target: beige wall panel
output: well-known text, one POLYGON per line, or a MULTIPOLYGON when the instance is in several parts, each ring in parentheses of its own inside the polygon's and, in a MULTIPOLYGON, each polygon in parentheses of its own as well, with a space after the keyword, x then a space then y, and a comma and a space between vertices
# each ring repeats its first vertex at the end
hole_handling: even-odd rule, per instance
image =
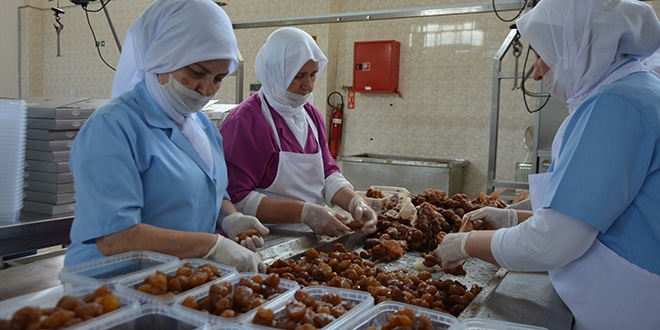
MULTIPOLYGON (((329 115, 326 97, 335 90, 347 96, 344 86, 352 86, 353 44, 358 41, 395 39, 401 43, 400 82, 401 98, 393 93, 356 93, 355 109, 346 109, 340 156, 366 153, 429 158, 458 158, 468 160, 470 164, 466 171, 464 192, 472 198, 486 189, 492 86, 493 56, 508 33, 510 23, 500 21, 493 13, 330 24, 315 24, 298 26, 316 37, 319 45, 329 58, 330 64, 318 79, 314 93, 314 105, 329 115)), ((57 57, 56 35, 53 26, 54 18, 50 9, 54 2, 40 1, 42 10, 19 0, 11 0, 20 4, 20 32, 13 31, 20 39, 20 78, 21 97, 40 96, 67 96, 71 95, 109 98, 114 72, 99 59, 84 10, 64 0, 60 4, 66 13, 62 18, 65 27, 61 35, 61 57, 57 57)), ((276 18, 300 17, 334 13, 367 11, 430 6, 465 4, 460 0, 427 1, 361 0, 294 0, 286 1, 243 0, 231 2, 224 8, 234 22, 276 18)), ((514 180, 515 163, 525 161, 527 154, 523 141, 525 129, 533 124, 534 116, 527 112, 520 89, 512 90, 513 82, 505 80, 501 89, 501 115, 498 145, 498 180, 514 180)), ((244 62, 244 97, 249 96, 249 84, 257 82, 253 67, 256 54, 274 27, 235 30, 244 62)), ((153 1, 149 0, 111 0, 107 8, 121 42, 130 24, 153 1)), ((116 66, 119 53, 104 13, 100 11, 88 15, 98 41, 106 42, 99 50, 110 66, 116 66)), ((236 79, 227 78, 217 96, 224 103, 235 103, 236 79)), ((513 72, 514 58, 509 53, 503 62, 503 72, 513 72)), ((8 86, 19 85, 18 80, 4 79, 0 91, 14 93, 8 86)), ((88 5, 91 10, 100 8, 98 0, 88 5)), ((659 11, 660 1, 646 1, 659 11)), ((505 18, 512 18, 515 12, 499 13, 505 18)), ((10 34, 3 32, 3 39, 11 43, 10 34)), ((534 99, 527 99, 534 106, 534 99)))

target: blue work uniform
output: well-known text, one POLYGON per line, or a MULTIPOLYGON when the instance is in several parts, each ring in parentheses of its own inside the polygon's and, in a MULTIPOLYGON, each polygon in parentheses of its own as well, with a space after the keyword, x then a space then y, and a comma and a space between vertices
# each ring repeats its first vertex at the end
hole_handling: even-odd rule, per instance
POLYGON ((599 230, 598 241, 628 261, 655 274, 660 274, 660 163, 660 84, 660 79, 647 72, 633 73, 602 88, 586 99, 575 112, 566 129, 558 158, 553 163, 551 170, 553 174, 549 182, 543 205, 582 220, 599 230))
POLYGON ((110 101, 95 111, 82 127, 72 146, 70 158, 70 168, 74 178, 76 197, 75 215, 70 235, 71 243, 66 252, 65 265, 70 265, 103 257, 95 243, 95 239, 127 229, 137 224, 143 223, 163 228, 183 231, 213 233, 215 229, 223 199, 230 199, 226 191, 228 184, 227 171, 222 146, 222 139, 216 126, 202 113, 195 114, 209 140, 214 164, 212 173, 174 122, 170 120, 149 93, 143 80, 132 90, 110 101))

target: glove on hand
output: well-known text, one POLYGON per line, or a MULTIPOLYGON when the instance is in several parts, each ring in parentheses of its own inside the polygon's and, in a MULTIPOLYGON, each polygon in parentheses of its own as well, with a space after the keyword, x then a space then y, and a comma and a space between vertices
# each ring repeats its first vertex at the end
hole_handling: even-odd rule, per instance
POLYGON ((457 261, 460 261, 464 259, 470 258, 465 249, 470 232, 465 233, 450 233, 445 236, 442 242, 434 252, 441 261, 443 268, 451 265, 455 265, 457 261))
POLYGON ((482 220, 483 222, 496 229, 512 227, 518 224, 518 217, 515 209, 505 209, 490 207, 485 207, 465 214, 463 218, 464 221, 471 221, 482 220))
POLYGON ((369 207, 363 198, 359 196, 354 196, 351 200, 349 204, 348 210, 351 214, 354 220, 362 222, 365 225, 357 232, 365 235, 374 233, 376 230, 377 218, 376 214, 373 209, 369 207))
MULTIPOLYGON (((222 221, 221 227, 228 237, 238 242, 238 235, 252 229, 256 230, 263 235, 269 234, 268 228, 264 227, 256 217, 252 216, 247 216, 240 212, 235 212, 226 216, 222 221)), ((240 244, 255 252, 258 248, 263 246, 264 242, 263 238, 255 235, 256 236, 251 236, 240 242, 240 244)))
POLYGON ((341 222, 346 220, 349 218, 337 213, 326 207, 311 203, 305 202, 301 214, 301 222, 307 224, 316 235, 326 235, 334 237, 344 235, 352 230, 341 222))
POLYGON ((217 239, 215 244, 203 258, 212 260, 222 264, 228 265, 236 268, 240 272, 256 272, 265 273, 267 268, 264 262, 253 252, 231 240, 217 234, 217 239))

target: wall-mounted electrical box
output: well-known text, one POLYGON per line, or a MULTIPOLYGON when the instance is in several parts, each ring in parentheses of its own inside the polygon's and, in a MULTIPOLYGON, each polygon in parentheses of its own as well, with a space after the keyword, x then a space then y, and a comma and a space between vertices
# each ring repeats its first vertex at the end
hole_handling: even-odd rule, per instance
POLYGON ((399 79, 400 42, 393 40, 380 40, 378 41, 363 41, 354 43, 353 90, 357 92, 390 92, 399 93, 398 87, 399 79))

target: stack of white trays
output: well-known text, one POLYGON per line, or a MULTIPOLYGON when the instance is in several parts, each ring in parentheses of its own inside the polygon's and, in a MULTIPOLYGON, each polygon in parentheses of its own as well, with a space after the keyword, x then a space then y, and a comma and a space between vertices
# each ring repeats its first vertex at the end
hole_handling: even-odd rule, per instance
POLYGON ((26 109, 25 102, 21 100, 0 99, 0 215, 0 223, 13 223, 19 221, 23 198, 23 170, 25 163, 25 141, 26 119, 26 109))
POLYGON ((71 146, 79 130, 96 108, 84 103, 90 98, 52 97, 54 98, 34 98, 26 100, 27 104, 27 117, 26 148, 25 153, 26 165, 24 175, 24 190, 23 211, 52 215, 66 215, 74 211, 75 199, 73 176, 69 168, 69 158, 71 146))

